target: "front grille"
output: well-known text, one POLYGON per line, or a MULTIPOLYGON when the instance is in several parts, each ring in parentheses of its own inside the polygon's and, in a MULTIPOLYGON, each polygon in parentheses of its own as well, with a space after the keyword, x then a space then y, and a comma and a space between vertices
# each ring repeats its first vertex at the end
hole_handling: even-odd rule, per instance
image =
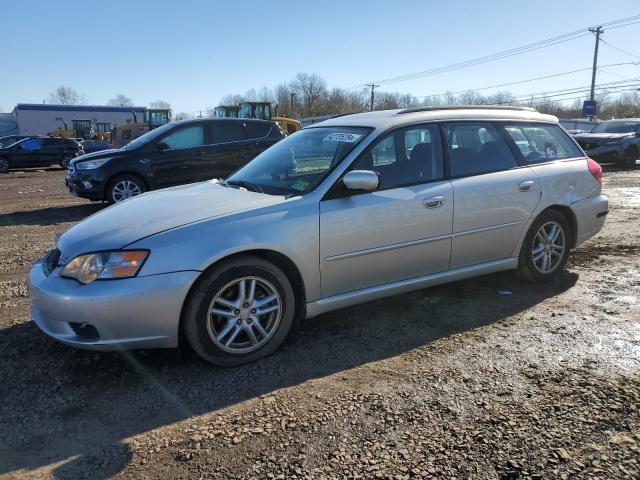
POLYGON ((45 271, 48 276, 58 265, 61 253, 59 249, 55 248, 49 252, 45 257, 45 271))
POLYGON ((77 336, 83 340, 92 341, 99 340, 100 336, 96 328, 92 325, 87 323, 69 322, 69 325, 77 336))

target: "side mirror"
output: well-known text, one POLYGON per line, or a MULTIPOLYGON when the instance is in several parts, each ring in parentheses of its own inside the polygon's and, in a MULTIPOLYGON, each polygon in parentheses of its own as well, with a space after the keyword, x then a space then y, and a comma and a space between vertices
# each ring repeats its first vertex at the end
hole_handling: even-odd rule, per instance
POLYGON ((376 172, 368 170, 354 170, 347 173, 342 180, 345 187, 350 190, 369 191, 375 191, 379 186, 379 178, 376 172))
POLYGON ((156 144, 156 147, 158 151, 164 151, 169 149, 169 145, 167 143, 163 142, 160 142, 156 144))

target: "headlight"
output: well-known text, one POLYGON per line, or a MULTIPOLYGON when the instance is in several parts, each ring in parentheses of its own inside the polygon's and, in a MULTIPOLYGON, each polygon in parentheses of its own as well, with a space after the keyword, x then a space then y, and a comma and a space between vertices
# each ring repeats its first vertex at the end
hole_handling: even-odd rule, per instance
POLYGON ((111 159, 107 158, 106 159, 102 159, 83 161, 75 162, 75 166, 77 170, 86 170, 95 169, 100 167, 111 159))
POLYGON ((69 262, 62 270, 61 276, 75 279, 83 284, 87 284, 97 279, 114 279, 129 278, 135 276, 147 257, 149 253, 148 251, 138 251, 131 250, 127 251, 122 251, 102 252, 79 255, 69 262))

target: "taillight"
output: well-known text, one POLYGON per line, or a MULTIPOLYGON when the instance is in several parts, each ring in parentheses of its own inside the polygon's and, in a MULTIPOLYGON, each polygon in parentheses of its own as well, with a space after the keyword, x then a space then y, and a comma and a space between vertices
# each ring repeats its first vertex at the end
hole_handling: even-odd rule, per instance
POLYGON ((594 160, 588 157, 587 162, 589 171, 594 178, 598 183, 602 185, 603 179, 603 174, 602 167, 594 160))

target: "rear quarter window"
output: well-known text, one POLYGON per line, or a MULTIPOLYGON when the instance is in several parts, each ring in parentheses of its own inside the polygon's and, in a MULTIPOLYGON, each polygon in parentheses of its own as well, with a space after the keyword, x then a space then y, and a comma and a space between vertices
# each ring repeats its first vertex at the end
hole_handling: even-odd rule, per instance
POLYGON ((256 122, 247 122, 245 129, 247 139, 258 139, 266 137, 269 133, 272 127, 272 125, 268 123, 256 122))
POLYGON ((522 155, 527 164, 541 163, 561 159, 582 157, 585 155, 581 151, 560 127, 556 125, 532 124, 506 124, 504 127, 507 133, 511 138, 522 155))

